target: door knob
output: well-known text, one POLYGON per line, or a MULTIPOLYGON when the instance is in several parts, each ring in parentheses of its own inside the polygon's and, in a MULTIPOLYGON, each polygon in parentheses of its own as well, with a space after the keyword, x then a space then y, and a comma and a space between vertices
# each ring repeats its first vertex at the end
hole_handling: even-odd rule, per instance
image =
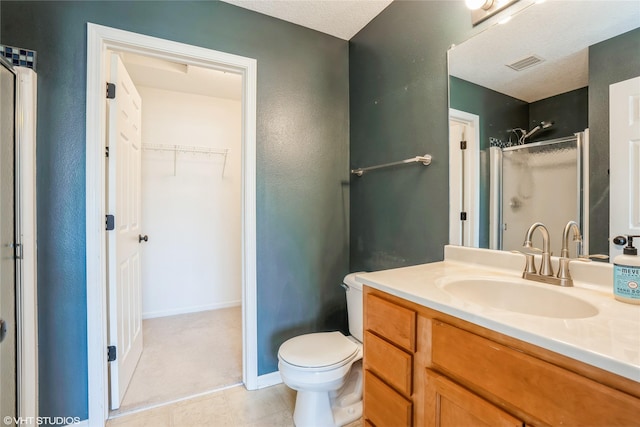
POLYGON ((141 241, 147 242, 148 240, 148 235, 139 235, 139 243, 143 242, 141 241))

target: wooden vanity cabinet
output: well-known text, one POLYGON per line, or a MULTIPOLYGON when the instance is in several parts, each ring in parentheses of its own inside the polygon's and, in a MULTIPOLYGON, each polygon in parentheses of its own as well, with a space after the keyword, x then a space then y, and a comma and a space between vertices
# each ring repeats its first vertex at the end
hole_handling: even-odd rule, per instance
POLYGON ((426 368, 425 385, 425 421, 432 420, 428 424, 440 427, 458 427, 462 426, 489 427, 522 427, 524 423, 518 419, 438 373, 426 368))
POLYGON ((376 426, 413 426, 413 403, 411 398, 413 389, 413 359, 416 341, 416 312, 374 295, 367 295, 365 309, 364 343, 365 353, 363 362, 364 374, 364 401, 367 408, 365 419, 369 424, 376 426))
POLYGON ((415 426, 522 426, 526 425, 605 426, 640 426, 640 384, 628 379, 496 332, 365 286, 364 291, 364 370, 364 424, 378 427, 415 426))

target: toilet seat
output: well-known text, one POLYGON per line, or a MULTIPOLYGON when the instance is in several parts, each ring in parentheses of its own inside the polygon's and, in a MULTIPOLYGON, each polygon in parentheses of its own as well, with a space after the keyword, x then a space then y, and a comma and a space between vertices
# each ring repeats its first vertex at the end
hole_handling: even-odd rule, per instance
POLYGON ((307 369, 315 371, 323 371, 337 368, 350 362, 358 355, 359 346, 340 332, 335 331, 333 332, 326 332, 306 334, 289 339, 281 345, 278 354, 280 361, 303 370, 307 369))

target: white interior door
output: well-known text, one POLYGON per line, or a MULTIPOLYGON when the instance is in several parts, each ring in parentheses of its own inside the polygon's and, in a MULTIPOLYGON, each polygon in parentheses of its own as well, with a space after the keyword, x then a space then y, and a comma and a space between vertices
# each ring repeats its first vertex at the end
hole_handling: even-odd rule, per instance
POLYGON ((610 231, 610 260, 622 253, 622 249, 613 245, 611 237, 619 235, 640 235, 640 76, 610 86, 610 231))
POLYGON ((116 360, 109 362, 110 392, 110 406, 112 410, 119 407, 142 352, 142 317, 140 253, 141 231, 141 99, 118 54, 111 53, 110 82, 115 84, 115 98, 108 100, 108 197, 107 208, 109 213, 115 217, 115 225, 113 230, 107 232, 108 250, 108 265, 109 319, 108 336, 109 346, 116 346, 116 360))
POLYGON ((480 166, 479 147, 479 116, 450 108, 449 115, 449 190, 450 194, 449 239, 449 244, 479 247, 479 190, 479 170, 480 166), (460 144, 464 140, 464 149, 460 144), (461 215, 467 218, 463 220, 461 215))

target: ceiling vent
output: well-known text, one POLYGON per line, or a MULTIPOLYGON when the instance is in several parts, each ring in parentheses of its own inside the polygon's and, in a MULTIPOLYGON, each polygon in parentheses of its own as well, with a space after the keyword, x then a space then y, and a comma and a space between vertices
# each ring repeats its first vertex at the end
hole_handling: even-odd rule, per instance
POLYGON ((544 59, 536 55, 532 55, 525 58, 519 60, 506 65, 516 71, 521 71, 536 65, 544 61, 544 59))

